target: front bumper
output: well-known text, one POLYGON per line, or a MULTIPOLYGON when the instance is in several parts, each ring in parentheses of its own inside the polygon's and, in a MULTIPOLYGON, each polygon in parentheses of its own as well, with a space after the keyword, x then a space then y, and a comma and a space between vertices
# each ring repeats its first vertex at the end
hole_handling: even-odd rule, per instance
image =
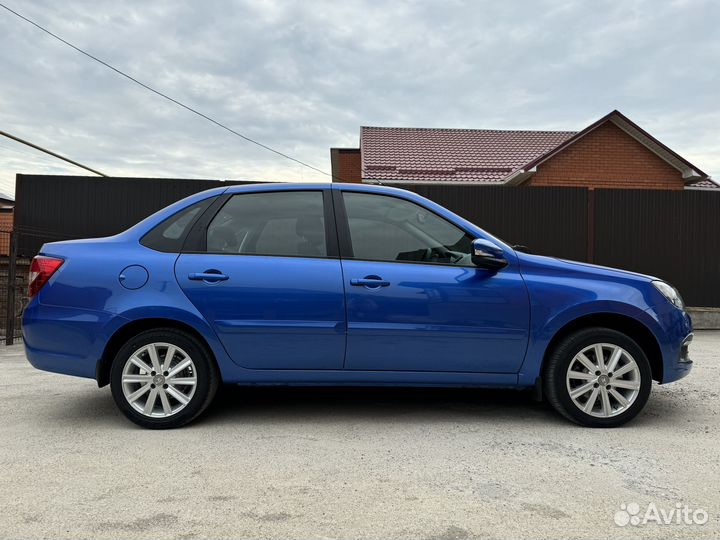
POLYGON ((654 308, 651 308, 645 311, 656 321, 657 326, 654 332, 661 350, 663 367, 661 384, 672 382, 676 381, 688 375, 692 368, 692 363, 689 350, 693 335, 692 321, 689 315, 683 310, 677 308, 668 301, 654 308))
POLYGON ((690 359, 689 350, 690 344, 693 339, 693 335, 691 332, 682 342, 676 363, 670 365, 670 372, 664 373, 663 379, 663 383, 675 381, 687 376, 690 372, 694 362, 690 359))

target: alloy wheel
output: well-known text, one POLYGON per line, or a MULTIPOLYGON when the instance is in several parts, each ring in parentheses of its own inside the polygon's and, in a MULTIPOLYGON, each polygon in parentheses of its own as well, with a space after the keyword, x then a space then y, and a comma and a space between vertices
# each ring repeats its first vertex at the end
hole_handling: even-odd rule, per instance
POLYGON ((637 363, 630 353, 618 345, 607 343, 595 343, 584 348, 574 356, 569 365, 566 375, 567 391, 575 406, 585 413, 598 418, 607 418, 619 415, 630 408, 639 395, 641 384, 641 374, 637 363))
POLYGON ((197 371, 192 358, 181 348, 173 344, 157 342, 142 346, 129 356, 122 370, 121 381, 123 394, 128 403, 136 410, 146 416, 156 418, 166 418, 174 415, 186 407, 193 397, 197 384, 197 371))

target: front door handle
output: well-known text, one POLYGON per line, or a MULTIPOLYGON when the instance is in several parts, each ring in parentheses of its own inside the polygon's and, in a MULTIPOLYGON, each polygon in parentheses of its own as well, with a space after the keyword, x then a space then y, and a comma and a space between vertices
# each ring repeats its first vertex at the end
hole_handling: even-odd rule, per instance
POLYGON ((367 276, 364 278, 354 278, 350 280, 350 284, 354 286, 364 286, 368 288, 373 288, 386 287, 390 285, 389 281, 384 280, 378 276, 367 276))
POLYGON ((209 283, 223 281, 230 279, 228 275, 224 274, 217 270, 208 270, 204 272, 192 273, 188 275, 188 280, 211 282, 209 283))

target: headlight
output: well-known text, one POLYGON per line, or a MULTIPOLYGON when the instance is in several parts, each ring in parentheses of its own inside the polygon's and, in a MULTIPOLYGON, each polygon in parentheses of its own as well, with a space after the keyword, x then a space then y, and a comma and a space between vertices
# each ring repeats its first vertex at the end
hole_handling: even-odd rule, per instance
POLYGON ((652 283, 659 292, 673 304, 680 309, 684 309, 684 303, 678 291, 673 287, 667 283, 660 281, 653 281, 652 283))

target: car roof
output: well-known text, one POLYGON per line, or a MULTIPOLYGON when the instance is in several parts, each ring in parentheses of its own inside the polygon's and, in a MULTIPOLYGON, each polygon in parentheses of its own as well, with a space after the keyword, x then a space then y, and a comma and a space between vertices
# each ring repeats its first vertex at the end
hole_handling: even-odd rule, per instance
POLYGON ((268 191, 317 190, 329 190, 358 191, 375 193, 398 194, 403 194, 412 199, 415 194, 407 190, 376 184, 342 183, 332 183, 328 182, 324 183, 317 182, 313 183, 279 182, 268 182, 264 183, 233 185, 226 188, 225 193, 229 194, 268 191))
POLYGON ((332 183, 306 183, 284 182, 266 182, 263 183, 231 185, 226 188, 225 193, 242 193, 258 191, 274 191, 297 190, 305 190, 310 189, 314 190, 323 189, 331 189, 332 183))

